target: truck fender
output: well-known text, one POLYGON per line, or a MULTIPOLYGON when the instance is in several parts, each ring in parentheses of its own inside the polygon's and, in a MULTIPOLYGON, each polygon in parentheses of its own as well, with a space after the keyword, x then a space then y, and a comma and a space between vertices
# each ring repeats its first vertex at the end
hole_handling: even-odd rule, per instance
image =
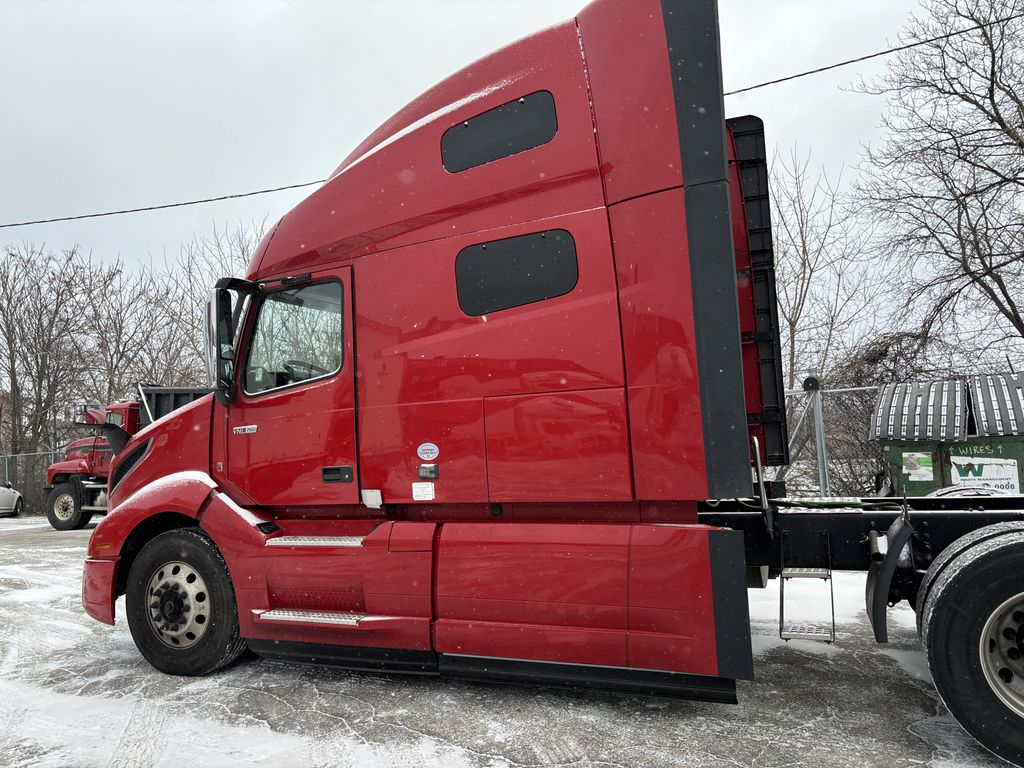
POLYGON ((886 533, 887 550, 881 561, 871 561, 866 582, 866 611, 877 643, 888 643, 887 618, 887 610, 891 584, 902 554, 914 533, 914 527, 901 515, 895 520, 886 533))
POLYGON ((198 517, 216 487, 216 483, 205 472, 187 471, 164 476, 140 488, 110 511, 95 529, 89 543, 88 557, 109 559, 119 557, 124 543, 133 530, 146 519, 156 514, 169 513, 181 514, 194 519, 198 517))
POLYGON ((90 468, 84 459, 71 459, 52 464, 47 468, 46 487, 48 488, 54 485, 54 478, 58 476, 70 476, 79 474, 86 475, 91 474, 90 468))

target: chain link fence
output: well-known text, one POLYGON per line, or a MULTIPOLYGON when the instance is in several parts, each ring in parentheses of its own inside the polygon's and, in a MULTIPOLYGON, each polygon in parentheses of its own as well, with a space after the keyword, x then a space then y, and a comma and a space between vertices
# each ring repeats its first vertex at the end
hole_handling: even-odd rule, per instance
POLYGON ((791 465, 779 469, 775 479, 785 480, 789 496, 873 496, 886 476, 882 445, 870 437, 871 420, 874 413, 878 387, 791 390, 786 393, 791 459, 791 465))
POLYGON ((16 490, 22 494, 25 514, 44 514, 47 496, 44 486, 46 482, 46 471, 51 464, 64 458, 64 451, 43 452, 0 456, 3 462, 2 469, 4 478, 16 490))

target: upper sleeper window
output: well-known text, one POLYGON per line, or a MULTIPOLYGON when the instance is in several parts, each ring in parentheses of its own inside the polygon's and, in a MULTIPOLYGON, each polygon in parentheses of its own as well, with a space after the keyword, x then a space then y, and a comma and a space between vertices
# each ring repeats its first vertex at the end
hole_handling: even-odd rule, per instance
POLYGON ((458 300, 463 313, 472 316, 479 316, 567 294, 574 289, 578 281, 578 264, 575 243, 570 233, 564 230, 553 230, 471 246, 461 251, 457 257, 455 266, 458 300))
POLYGON ((507 103, 452 127, 442 137, 442 157, 444 168, 451 173, 456 173, 547 144, 554 138, 558 128, 554 99, 549 91, 540 91, 507 103))

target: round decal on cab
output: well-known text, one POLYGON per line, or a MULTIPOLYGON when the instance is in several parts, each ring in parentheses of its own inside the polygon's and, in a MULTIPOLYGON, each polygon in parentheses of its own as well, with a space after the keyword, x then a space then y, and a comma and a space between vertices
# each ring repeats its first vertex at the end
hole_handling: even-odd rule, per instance
POLYGON ((439 454, 439 448, 435 443, 427 442, 420 445, 417 449, 417 454, 420 459, 424 461, 432 461, 438 458, 439 454))

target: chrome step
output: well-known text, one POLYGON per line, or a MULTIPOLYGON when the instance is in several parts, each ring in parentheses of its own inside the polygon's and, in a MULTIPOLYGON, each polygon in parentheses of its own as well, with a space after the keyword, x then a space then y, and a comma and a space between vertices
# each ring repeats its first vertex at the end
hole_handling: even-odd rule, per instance
POLYGON ((285 547, 319 547, 336 548, 341 547, 356 548, 361 547, 364 537, 358 536, 342 536, 338 537, 324 536, 280 536, 266 540, 266 546, 285 547))
POLYGON ((823 641, 829 643, 833 642, 835 638, 833 633, 826 629, 814 627, 804 627, 793 627, 785 629, 780 632, 780 638, 784 640, 796 640, 823 641))
POLYGON ((108 511, 108 506, 84 506, 80 508, 82 511, 93 512, 104 512, 108 511))
POLYGON ((782 570, 782 578, 803 578, 828 580, 832 577, 829 569, 825 568, 793 567, 787 567, 782 570))
POLYGON ((341 613, 295 610, 291 609, 273 609, 259 614, 259 621, 291 623, 319 624, 337 626, 356 627, 362 619, 366 618, 365 614, 341 613))

